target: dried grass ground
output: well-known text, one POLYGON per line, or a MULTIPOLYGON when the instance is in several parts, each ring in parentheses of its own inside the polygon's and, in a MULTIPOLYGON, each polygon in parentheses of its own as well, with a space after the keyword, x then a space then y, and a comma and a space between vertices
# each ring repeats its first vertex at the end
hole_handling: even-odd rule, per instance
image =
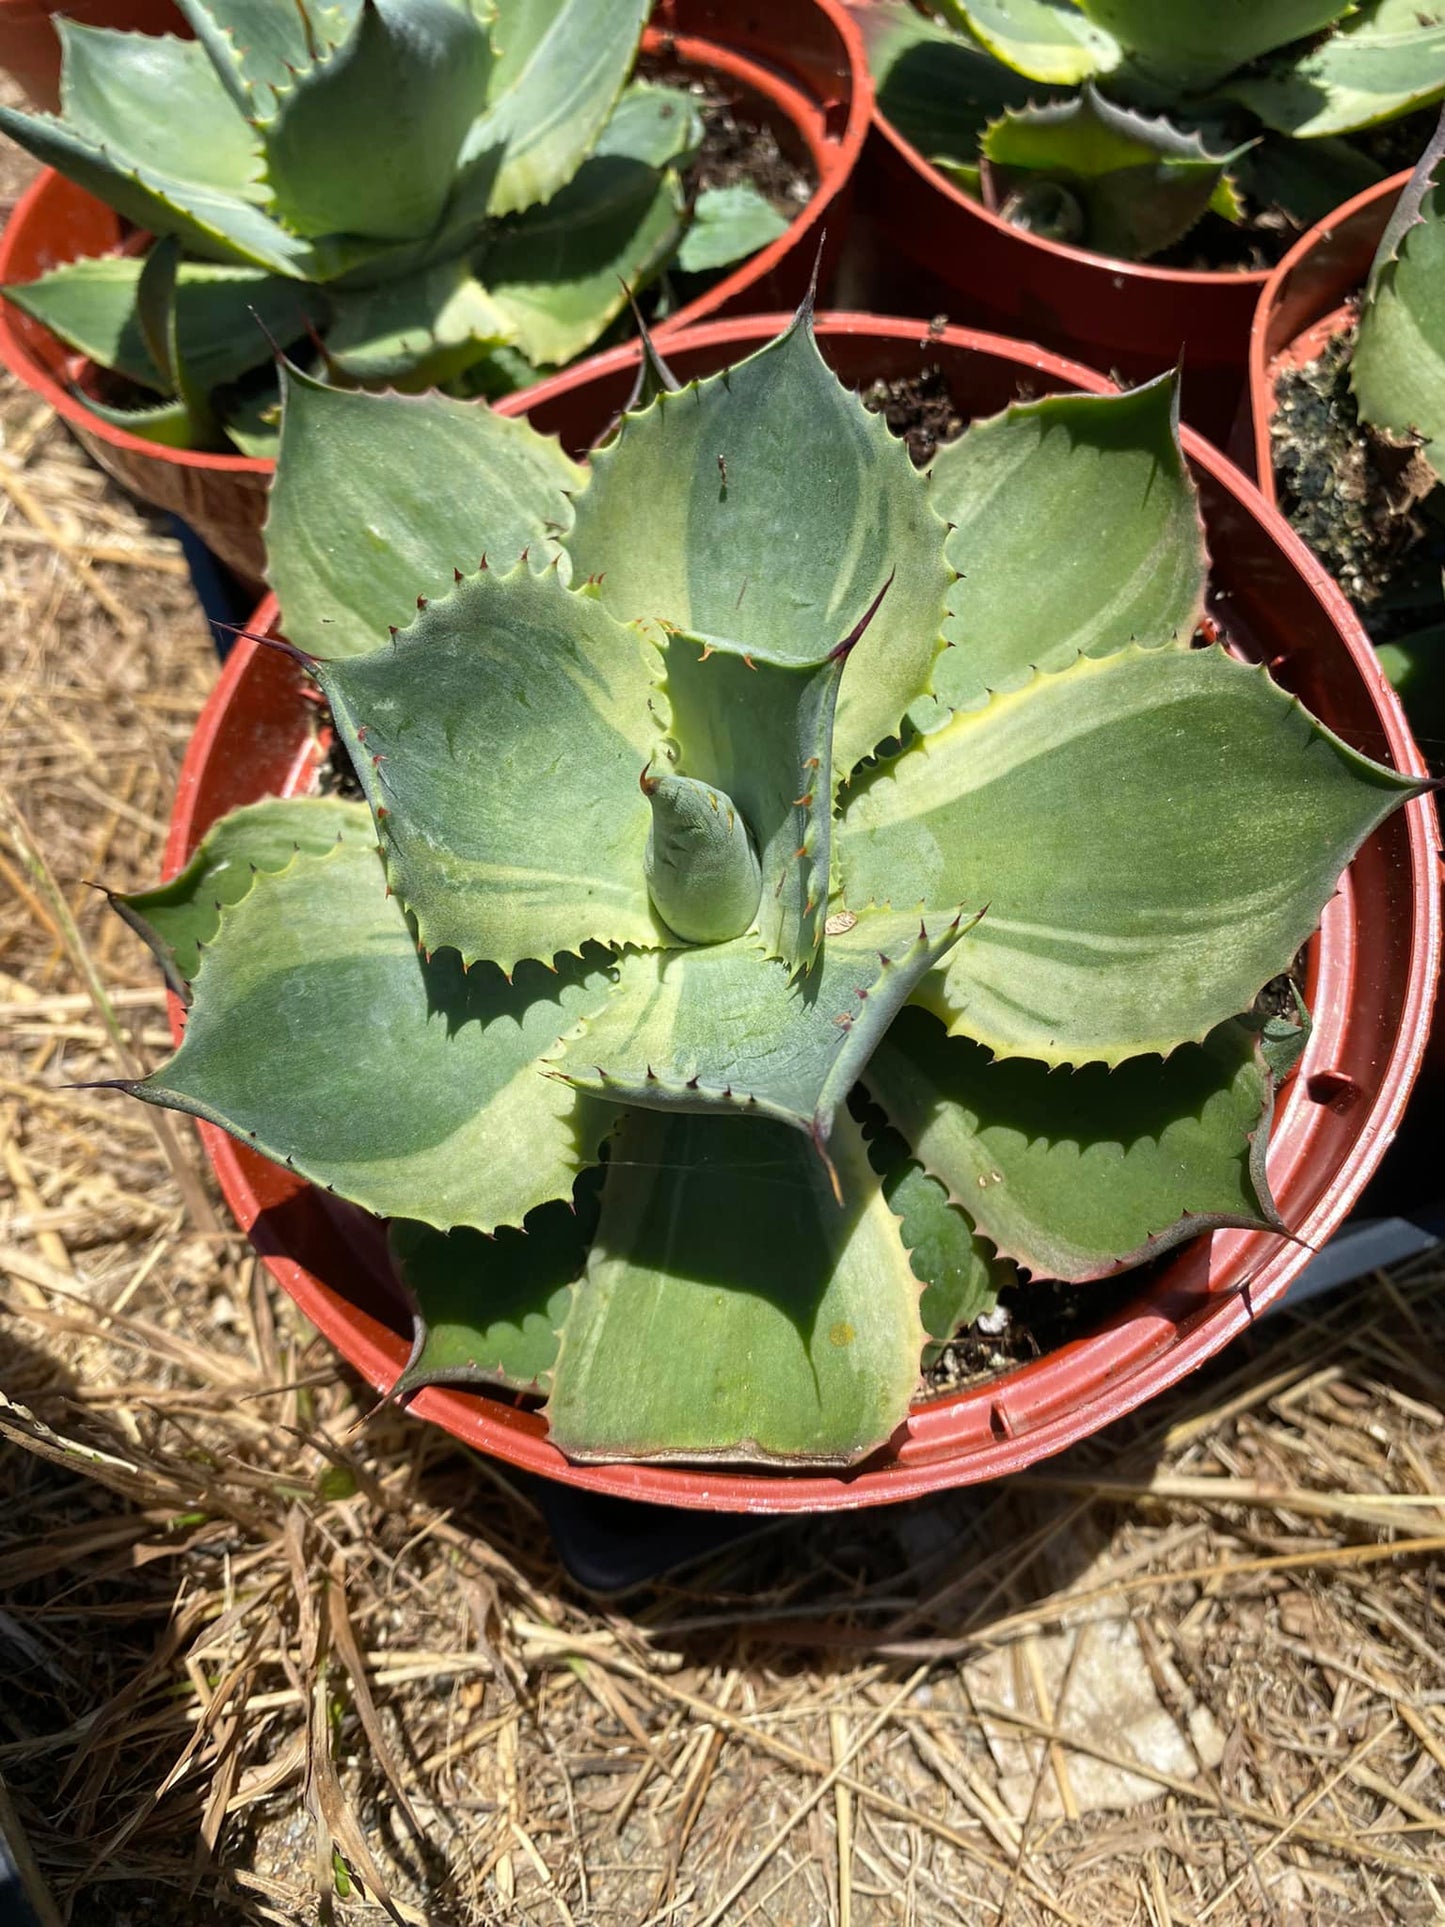
POLYGON ((1445 1268, 1437 1257, 1275 1319, 1165 1401, 1025 1480, 894 1511, 787 1523, 619 1606, 592 1603, 566 1581, 535 1514, 481 1462, 359 1389, 226 1228, 191 1138, 117 1095, 67 1089, 164 1049, 162 997, 146 956, 84 880, 134 885, 155 875, 176 765, 215 670, 177 548, 90 468, 49 414, 13 388, 0 395, 0 1711, 0 1774, 62 1917, 84 1927, 383 1921, 705 1927, 744 1922, 863 1923, 1420 1923, 1445 1919, 1445 1680, 1436 1579, 1445 1536, 1445 1268))

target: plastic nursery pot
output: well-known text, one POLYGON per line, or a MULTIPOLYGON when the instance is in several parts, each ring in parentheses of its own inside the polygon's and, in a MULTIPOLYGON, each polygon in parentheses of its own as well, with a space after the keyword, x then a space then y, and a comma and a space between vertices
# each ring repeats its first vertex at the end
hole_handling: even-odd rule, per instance
POLYGON ((1260 491, 1273 508, 1278 506, 1270 426, 1277 408, 1277 382, 1283 373, 1303 366, 1320 354, 1332 337, 1353 323, 1352 300, 1365 283, 1381 236, 1410 173, 1408 169, 1352 198, 1300 239, 1268 277, 1260 294, 1250 337, 1248 364, 1248 406, 1250 438, 1260 491))
MULTIPOLYGON (((1140 1281, 1139 1295, 1089 1334, 999 1379, 919 1405, 889 1447, 849 1473, 729 1471, 666 1465, 571 1465, 549 1442, 539 1413, 499 1397, 435 1387, 415 1396, 413 1410, 511 1465, 619 1497, 725 1511, 809 1510, 890 1502, 1015 1471, 1097 1430, 1197 1367, 1281 1295, 1346 1214, 1393 1135, 1420 1060, 1438 973, 1441 936, 1435 808, 1422 798, 1391 818, 1355 858, 1311 943, 1306 988, 1316 1025, 1300 1070, 1280 1096, 1268 1172, 1285 1219, 1304 1242, 1232 1230, 1196 1240, 1140 1281)), ((1358 748, 1414 773, 1424 768, 1399 706, 1347 604, 1301 543, 1230 463, 1195 434, 1185 433, 1214 557, 1215 607, 1230 636, 1358 748)), ((410 1322, 388 1267, 380 1226, 204 1124, 200 1131, 230 1207, 279 1282, 372 1386, 391 1387, 408 1357, 410 1322)), ((298 667, 283 653, 247 642, 237 647, 195 732, 181 775, 165 865, 173 875, 221 813, 265 794, 305 793, 325 752, 298 667)), ((933 335, 922 322, 828 313, 817 321, 822 350, 844 380, 858 384, 940 368, 964 417, 996 413, 1021 391, 1107 390, 1101 377, 1036 348, 952 327, 933 335)), ((623 407, 637 373, 633 345, 586 362, 505 405, 582 454, 623 407)), ((706 323, 672 339, 668 360, 682 379, 718 371, 774 338, 787 315, 706 323)), ((257 629, 278 621, 271 600, 255 616, 257 629)))
POLYGON ((172 0, 0 0, 0 68, 18 82, 34 107, 53 112, 58 108, 61 53, 54 20, 58 15, 88 26, 154 34, 169 33, 191 39, 191 30, 172 0))
MULTIPOLYGON (((852 174, 867 131, 871 92, 860 36, 838 0, 768 0, 767 11, 736 9, 726 0, 663 0, 643 42, 643 52, 716 77, 748 119, 772 129, 785 155, 812 168, 816 190, 784 234, 677 312, 658 340, 701 318, 743 308, 795 304, 808 285, 824 228, 830 257, 842 244, 852 174)), ((180 516, 235 573, 261 591, 264 563, 261 531, 273 460, 166 448, 103 421, 87 406, 82 390, 97 372, 36 320, 0 301, 0 361, 55 408, 99 465, 144 501, 180 516)), ((45 171, 20 200, 0 239, 0 284, 27 282, 63 262, 114 251, 124 240, 124 224, 112 210, 50 169, 45 171)))
MULTIPOLYGON (((1266 271, 1189 271, 1118 260, 1031 234, 996 215, 948 181, 888 120, 875 102, 872 127, 857 181, 859 210, 879 232, 886 252, 880 269, 891 281, 894 250, 923 272, 908 301, 913 310, 937 307, 956 320, 1032 339, 1132 384, 1183 361, 1182 413, 1189 423, 1222 444, 1233 423, 1244 386, 1249 328, 1266 271)), ((871 0, 847 0, 855 16, 864 13, 871 0)))
MULTIPOLYGON (((1248 447, 1256 468, 1260 492, 1273 508, 1279 508, 1271 432, 1281 376, 1314 360, 1335 336, 1355 322, 1354 300, 1364 286, 1381 236, 1411 172, 1407 169, 1344 203, 1330 218, 1305 233, 1270 275, 1260 297, 1250 340, 1248 405, 1235 439, 1236 448, 1248 447)), ((1445 1102, 1445 1025, 1437 1024, 1431 1033, 1422 1088, 1436 1107, 1445 1102)))

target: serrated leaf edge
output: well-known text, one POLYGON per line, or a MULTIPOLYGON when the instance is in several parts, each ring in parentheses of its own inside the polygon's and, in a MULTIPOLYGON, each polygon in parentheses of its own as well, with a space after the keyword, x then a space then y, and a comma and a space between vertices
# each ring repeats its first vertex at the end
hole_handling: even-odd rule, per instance
MULTIPOLYGON (((391 813, 381 772, 385 752, 369 754, 352 761, 375 823, 387 888, 415 924, 418 948, 425 957, 446 949, 457 949, 465 972, 478 963, 494 963, 509 981, 520 964, 531 961, 553 971, 559 958, 579 955, 589 943, 617 954, 627 949, 668 949, 681 946, 680 941, 667 935, 659 919, 657 942, 648 944, 635 937, 621 939, 605 930, 584 929, 544 956, 531 951, 469 952, 452 943, 430 944, 420 911, 395 884, 387 846, 391 813)), ((449 602, 464 582, 477 579, 483 571, 454 571, 453 588, 440 597, 419 598, 418 615, 449 602)), ((355 723, 322 679, 322 686, 338 727, 344 722, 353 735, 373 729, 372 723, 355 723)), ((496 576, 499 583, 515 579, 525 571, 536 579, 544 576, 551 565, 532 570, 526 549, 515 565, 496 576)), ((416 625, 416 617, 404 627, 394 630, 390 639, 393 646, 409 636, 416 625)), ((580 598, 587 595, 587 584, 574 588, 558 580, 559 593, 580 598)), ((645 892, 639 851, 639 887, 645 892)), ((317 671, 325 671, 326 661, 316 659, 317 671)), ((619 629, 633 627, 611 618, 619 629)))
POLYGON ((1254 1052, 1266 1096, 1256 1125, 1248 1134, 1250 1180, 1264 1215, 1257 1218, 1244 1214, 1183 1212, 1176 1220, 1144 1239, 1138 1247, 1105 1264, 1063 1275, 1040 1266, 1027 1252, 1015 1248, 986 1224, 988 1191, 984 1186, 974 1200, 958 1194, 943 1175, 921 1153, 892 1114, 885 1100, 863 1080, 869 1097, 908 1145, 911 1157, 993 1249, 998 1260, 1013 1265, 1027 1281, 1046 1279, 1079 1286, 1112 1277, 1147 1263, 1195 1237, 1226 1229, 1273 1234, 1289 1239, 1295 1238, 1278 1211, 1268 1180, 1266 1166, 1273 1117, 1276 1083, 1256 1038, 1254 1052))
MULTIPOLYGON (((949 1035, 964 1035, 987 1047, 998 1060, 1021 1059, 1045 1063, 1051 1068, 1082 1068, 1093 1063, 1115 1068, 1137 1056, 1157 1055, 1166 1060, 1186 1044, 1201 1044, 1220 1021, 1217 1017, 1185 1037, 1145 1039, 1126 1049, 1098 1049, 1080 1057, 1038 1048, 1024 1049, 970 1022, 966 1012, 956 1009, 939 986, 927 979, 910 1001, 930 1011, 946 1025, 949 1035)), ((1102 670, 1126 657, 1151 657, 1159 652, 1131 643, 1104 656, 1079 655, 1056 670, 1034 670, 1026 682, 1015 688, 989 693, 988 702, 976 709, 955 711, 949 723, 882 762, 873 781, 891 781, 890 770, 906 755, 927 752, 954 723, 968 725, 980 722, 996 704, 1020 700, 1045 680, 1102 670)), ((1313 716, 1300 699, 1272 679, 1266 664, 1240 661, 1220 642, 1189 653, 1218 656, 1239 670, 1259 676, 1355 767, 1393 778, 1405 803, 1438 787, 1435 779, 1405 775, 1360 753, 1313 716)), ((846 840, 838 836, 839 864, 845 875, 840 899, 834 906, 859 912, 874 907, 928 914, 926 899, 899 906, 890 899, 876 897, 855 903, 846 902, 846 840)), ((1290 946, 1280 967, 1265 973, 1241 1008, 1246 1010, 1318 928, 1318 920, 1290 946)), ((846 811, 837 826, 846 822, 846 811)))

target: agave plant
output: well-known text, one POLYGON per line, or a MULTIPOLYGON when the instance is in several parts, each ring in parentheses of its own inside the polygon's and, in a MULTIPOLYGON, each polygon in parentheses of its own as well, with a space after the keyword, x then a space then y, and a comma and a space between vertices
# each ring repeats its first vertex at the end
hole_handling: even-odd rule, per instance
POLYGON ((1445 153, 1445 115, 1395 205, 1358 304, 1357 327, 1333 340, 1317 363, 1293 376, 1305 391, 1310 421, 1317 419, 1321 394, 1333 399, 1336 413, 1325 416, 1362 468, 1339 474, 1308 438, 1299 443, 1296 415, 1283 409, 1274 421, 1279 473, 1297 526, 1336 574, 1378 640, 1382 663, 1404 699, 1423 740, 1437 738, 1445 718, 1445 596, 1439 563, 1445 551, 1445 275, 1445 189, 1437 180, 1445 153), (1342 389, 1347 370, 1357 420, 1342 389), (1378 480, 1381 486, 1362 491, 1359 484, 1378 480))
POLYGON ((135 386, 139 406, 87 397, 98 415, 165 445, 274 453, 277 403, 271 345, 313 342, 331 379, 417 388, 473 374, 494 393, 591 346, 634 288, 675 260, 684 268, 716 268, 771 241, 787 224, 760 194, 741 186, 686 202, 681 177, 702 139, 696 101, 686 90, 629 82, 650 0, 180 0, 196 40, 117 33, 64 22, 60 118, 0 107, 0 128, 157 239, 150 249, 73 262, 4 293, 80 352, 135 386))
POLYGON ((653 394, 582 469, 528 426, 446 398, 349 394, 288 372, 269 561, 296 656, 324 693, 367 800, 266 800, 221 819, 171 884, 117 901, 191 1003, 182 1044, 134 1095, 197 1115, 391 1223, 392 1252, 419 1305, 418 1345, 401 1389, 448 1379, 544 1391, 552 1439, 571 1457, 846 1465, 888 1441, 919 1391, 921 1362, 1018 1274, 1095 1281, 1217 1225, 1279 1226, 1264 1174, 1273 1081, 1253 1000, 1303 944, 1361 839, 1422 785, 1346 747, 1258 668, 1194 641, 1206 582, 1201 520, 1178 442, 1172 377, 1117 397, 1051 396, 974 425, 924 473, 820 358, 807 309, 776 342, 719 376, 653 394))
POLYGON ((1094 0, 931 0, 927 16, 903 0, 866 0, 860 11, 880 104, 902 133, 957 184, 1032 231, 1121 258, 1144 259, 1181 240, 1208 210, 1237 222, 1244 211, 1237 188, 1307 225, 1386 172, 1347 138, 1445 96, 1445 8, 1412 0, 1094 0))

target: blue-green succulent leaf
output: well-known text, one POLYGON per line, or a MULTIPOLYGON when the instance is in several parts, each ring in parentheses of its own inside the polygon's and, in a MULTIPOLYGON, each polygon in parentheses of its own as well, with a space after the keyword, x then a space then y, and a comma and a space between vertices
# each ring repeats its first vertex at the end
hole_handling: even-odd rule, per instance
POLYGON ((468 961, 488 959, 510 973, 522 959, 549 960, 588 942, 653 945, 669 940, 649 901, 643 862, 651 812, 638 780, 659 739, 649 705, 655 689, 655 654, 633 628, 617 623, 593 596, 565 588, 550 569, 537 576, 521 564, 505 575, 491 569, 459 580, 449 594, 427 605, 392 643, 367 656, 321 663, 316 672, 377 819, 390 885, 417 920, 419 941, 429 950, 453 946, 468 961))
POLYGON ((692 219, 677 254, 678 266, 685 272, 711 272, 749 258, 785 233, 790 223, 752 183, 743 182, 732 186, 702 189, 694 203, 692 219))
POLYGON ((487 1232, 521 1222, 538 1204, 570 1196, 577 1173, 592 1162, 613 1120, 607 1107, 589 1107, 539 1066, 559 1037, 612 992, 611 959, 603 952, 564 960, 557 970, 527 964, 510 981, 493 965, 464 970, 454 950, 425 959, 398 899, 389 895, 374 847, 346 840, 325 855, 300 854, 279 874, 260 873, 238 903, 222 910, 218 931, 203 951, 183 1043, 167 1062, 135 1088, 139 1097, 216 1123, 257 1150, 379 1215, 417 1218, 443 1229, 462 1223, 487 1232))
POLYGON ((279 459, 266 530, 269 581, 278 594, 289 638, 312 654, 329 659, 368 654, 415 614, 417 596, 440 597, 452 584, 455 572, 471 573, 487 553, 504 569, 528 548, 538 568, 564 557, 555 540, 571 525, 570 493, 581 486, 584 472, 524 420, 504 418, 482 405, 439 396, 372 395, 330 387, 288 367, 283 373, 284 416, 279 459))
POLYGON ((1366 0, 1327 37, 1287 50, 1257 73, 1231 81, 1226 91, 1272 128, 1298 138, 1314 139, 1347 133, 1393 119, 1445 96, 1445 15, 1437 5, 1411 0, 1366 0))
POLYGON ((550 199, 572 178, 599 138, 631 70, 650 7, 649 0, 500 0, 494 36, 499 56, 486 109, 471 127, 462 157, 463 176, 450 219, 463 222, 516 212, 550 199))
POLYGON ((383 241, 410 242, 436 229, 451 192, 463 143, 484 101, 493 56, 487 30, 465 0, 364 0, 344 43, 299 72, 276 96, 274 111, 261 125, 274 210, 297 234, 316 237, 346 233, 383 241))
POLYGON ((574 1460, 683 1458, 693 1462, 764 1462, 795 1466, 851 1464, 885 1442, 907 1416, 925 1336, 918 1312, 919 1284, 855 1124, 844 1114, 835 1145, 844 1201, 840 1206, 821 1163, 798 1133, 765 1121, 737 1122, 638 1111, 626 1114, 607 1169, 599 1231, 567 1317, 545 1410, 554 1443, 574 1460))
POLYGON ((818 351, 806 309, 781 338, 727 372, 656 399, 642 414, 626 417, 616 440, 595 453, 567 543, 577 574, 599 576, 602 599, 621 619, 646 618, 780 660, 815 662, 836 646, 892 573, 894 585, 852 656, 840 697, 834 741, 834 767, 840 778, 898 729, 908 707, 927 691, 939 648, 949 573, 942 555, 942 526, 929 501, 926 483, 882 421, 839 385, 818 351))
POLYGON ((947 1037, 937 1020, 919 1008, 903 1011, 868 1067, 866 1086, 928 1171, 1001 1254, 1035 1274, 1083 1283, 1128 1268, 1203 1231, 1225 1226, 1274 1227, 1279 1221, 1265 1180, 1264 1159, 1272 1100, 1271 1076, 1249 1027, 1233 1021, 1166 1059, 1143 1055, 1113 1070, 1097 1065, 1072 1072, 1022 1060, 991 1062, 987 1051, 966 1037, 947 1037))

